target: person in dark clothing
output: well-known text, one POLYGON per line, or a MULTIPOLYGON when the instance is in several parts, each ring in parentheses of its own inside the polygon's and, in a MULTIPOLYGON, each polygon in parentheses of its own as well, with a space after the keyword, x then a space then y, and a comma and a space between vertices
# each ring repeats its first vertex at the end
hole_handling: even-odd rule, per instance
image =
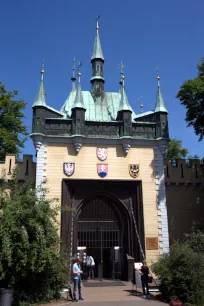
POLYGON ((140 270, 141 278, 142 285, 143 291, 143 295, 146 296, 146 295, 149 296, 149 290, 148 279, 149 269, 146 262, 147 261, 143 261, 143 264, 140 270))

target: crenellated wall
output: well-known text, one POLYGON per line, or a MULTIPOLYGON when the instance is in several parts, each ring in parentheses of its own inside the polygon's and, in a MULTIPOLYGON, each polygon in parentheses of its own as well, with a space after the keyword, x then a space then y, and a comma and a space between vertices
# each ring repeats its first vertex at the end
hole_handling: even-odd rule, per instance
POLYGON ((18 173, 17 178, 19 182, 19 183, 23 183, 28 180, 31 179, 35 182, 36 172, 36 164, 33 160, 33 156, 31 155, 23 155, 23 160, 22 162, 18 162, 17 163, 15 154, 7 154, 4 162, 0 162, 0 179, 3 177, 8 180, 11 180, 14 169, 17 167, 18 173))
POLYGON ((187 162, 181 159, 169 161, 165 159, 165 171, 166 193, 167 200, 168 220, 169 227, 170 243, 172 243, 173 239, 182 239, 184 233, 189 232, 192 226, 193 222, 198 222, 202 228, 204 225, 204 165, 200 164, 199 160, 190 160, 187 162))

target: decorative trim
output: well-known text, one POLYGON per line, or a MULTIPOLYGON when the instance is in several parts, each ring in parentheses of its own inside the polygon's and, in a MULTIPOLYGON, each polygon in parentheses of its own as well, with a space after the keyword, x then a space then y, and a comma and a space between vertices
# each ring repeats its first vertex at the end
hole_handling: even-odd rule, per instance
POLYGON ((37 151, 36 168, 36 188, 40 186, 43 182, 44 181, 46 176, 47 176, 46 171, 45 158, 47 158, 47 150, 45 150, 45 145, 44 143, 40 143, 40 145, 38 141, 37 146, 37 151))
POLYGON ((169 241, 168 220, 167 214, 166 195, 165 184, 164 163, 164 156, 166 151, 167 145, 165 144, 161 144, 159 145, 154 147, 154 151, 155 159, 154 157, 155 173, 155 181, 156 187, 155 185, 157 192, 156 197, 158 213, 157 213, 159 217, 158 220, 158 234, 162 236, 160 238, 159 236, 160 246, 160 254, 166 253, 169 252, 169 241))
POLYGON ((83 138, 79 136, 73 136, 75 137, 71 138, 72 142, 73 142, 76 153, 78 154, 81 149, 83 145, 83 138))

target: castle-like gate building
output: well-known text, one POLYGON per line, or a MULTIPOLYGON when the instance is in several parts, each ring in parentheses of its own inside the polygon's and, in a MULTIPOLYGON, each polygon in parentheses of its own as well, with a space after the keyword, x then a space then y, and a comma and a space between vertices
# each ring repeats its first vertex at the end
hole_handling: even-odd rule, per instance
POLYGON ((86 247, 87 252, 94 257, 96 264, 96 273, 100 272, 103 278, 112 278, 114 266, 114 250, 119 250, 118 264, 117 268, 121 279, 127 279, 127 254, 137 261, 141 261, 143 252, 149 263, 157 259, 160 254, 169 251, 169 242, 164 171, 164 156, 168 142, 168 114, 162 95, 158 76, 156 99, 152 104, 153 111, 136 114, 132 108, 127 96, 124 84, 123 66, 121 63, 121 78, 119 83, 118 92, 105 92, 105 71, 104 58, 99 36, 99 29, 97 20, 96 34, 91 61, 92 68, 91 83, 91 90, 83 91, 81 84, 83 79, 79 70, 77 84, 74 72, 72 79, 72 89, 60 110, 56 110, 47 104, 44 88, 44 67, 41 71, 41 79, 39 89, 33 107, 33 123, 31 136, 37 152, 36 173, 36 186, 40 185, 47 177, 47 186, 50 191, 50 197, 59 198, 62 206, 62 212, 60 216, 61 232, 61 245, 65 251, 76 254, 79 247, 86 247), (66 209, 68 207, 74 208, 73 213, 66 209))

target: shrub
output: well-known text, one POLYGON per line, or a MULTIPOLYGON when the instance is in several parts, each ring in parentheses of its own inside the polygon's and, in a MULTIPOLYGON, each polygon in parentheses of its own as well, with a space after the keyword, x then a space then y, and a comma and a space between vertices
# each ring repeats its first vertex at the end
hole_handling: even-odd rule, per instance
POLYGON ((34 302, 53 299, 59 297, 59 290, 63 284, 67 272, 66 261, 61 257, 57 248, 59 244, 57 216, 59 211, 57 200, 48 200, 47 195, 48 191, 42 187, 37 190, 33 189, 33 183, 29 182, 19 186, 14 178, 10 185, 5 182, 1 185, 0 192, 0 283, 0 287, 8 288, 12 287, 14 291, 14 305, 29 305, 34 302))
POLYGON ((204 257, 202 253, 194 252, 189 246, 187 242, 181 243, 176 242, 171 248, 169 254, 164 254, 160 257, 158 261, 152 265, 152 270, 158 277, 161 281, 161 291, 164 296, 170 299, 174 299, 181 298, 185 302, 196 305, 203 305, 204 299, 204 257))

